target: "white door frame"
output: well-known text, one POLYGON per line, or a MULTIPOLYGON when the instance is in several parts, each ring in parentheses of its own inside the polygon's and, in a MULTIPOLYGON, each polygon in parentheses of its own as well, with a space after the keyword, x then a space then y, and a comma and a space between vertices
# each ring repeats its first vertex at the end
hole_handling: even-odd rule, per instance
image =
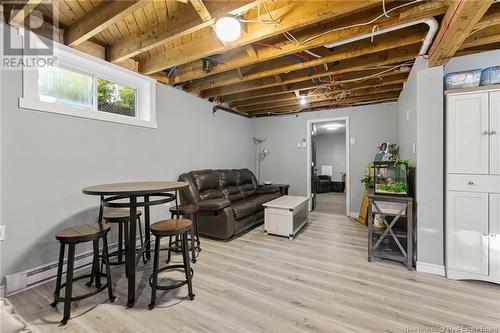
MULTIPOLYGON (((341 117, 337 117, 320 119, 308 120, 307 123, 307 163, 306 167, 307 173, 307 197, 312 198, 311 187, 311 165, 312 161, 311 140, 311 128, 313 124, 318 123, 333 121, 345 121, 345 125, 346 131, 345 130, 346 142, 346 208, 346 216, 350 216, 350 187, 351 183, 350 160, 350 129, 349 116, 343 116, 341 117)), ((309 211, 312 207, 312 199, 309 202, 309 211)))

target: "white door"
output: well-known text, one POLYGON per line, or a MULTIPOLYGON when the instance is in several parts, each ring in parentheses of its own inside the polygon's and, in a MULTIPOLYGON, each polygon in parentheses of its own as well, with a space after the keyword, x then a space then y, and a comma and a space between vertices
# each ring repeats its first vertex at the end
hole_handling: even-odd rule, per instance
POLYGON ((488 174, 488 143, 489 139, 488 112, 488 92, 483 93, 479 93, 449 96, 447 100, 447 167, 448 173, 483 174, 488 174))
POLYGON ((490 273, 491 279, 500 284, 500 194, 489 193, 490 219, 490 273))
POLYGON ((447 268, 453 270, 488 276, 489 272, 488 266, 489 258, 488 214, 488 193, 465 192, 447 191, 447 198, 447 268))
POLYGON ((490 96, 490 124, 489 128, 490 134, 490 174, 500 175, 500 92, 491 92, 489 98, 490 96))

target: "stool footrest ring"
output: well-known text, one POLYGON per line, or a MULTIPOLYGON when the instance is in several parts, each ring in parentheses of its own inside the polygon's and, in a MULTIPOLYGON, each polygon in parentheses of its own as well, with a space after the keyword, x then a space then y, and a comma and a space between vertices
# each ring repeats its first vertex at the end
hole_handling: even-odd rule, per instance
MULTIPOLYGON (((107 288, 108 284, 104 283, 98 288, 93 292, 82 295, 71 297, 70 301, 78 301, 95 295, 107 288)), ((59 292, 66 286, 66 283, 62 283, 59 288, 56 292, 54 299, 55 302, 65 302, 67 298, 61 297, 59 296, 59 292)), ((82 279, 89 278, 92 276, 95 276, 95 274, 87 274, 72 279, 72 282, 74 282, 82 279)), ((105 278, 106 278, 106 274, 100 272, 99 276, 105 278)))
MULTIPOLYGON (((170 290, 178 288, 186 284, 187 284, 187 280, 183 280, 179 282, 171 285, 166 286, 158 285, 157 283, 156 289, 159 290, 170 290)), ((164 267, 160 269, 158 269, 158 273, 165 271, 179 269, 185 269, 185 266, 181 264, 176 264, 178 265, 169 265, 164 267)), ((153 274, 151 274, 149 278, 149 284, 152 288, 153 282, 152 284, 153 274)), ((194 273, 194 272, 192 268, 190 268, 190 272, 191 278, 193 277, 194 273)))

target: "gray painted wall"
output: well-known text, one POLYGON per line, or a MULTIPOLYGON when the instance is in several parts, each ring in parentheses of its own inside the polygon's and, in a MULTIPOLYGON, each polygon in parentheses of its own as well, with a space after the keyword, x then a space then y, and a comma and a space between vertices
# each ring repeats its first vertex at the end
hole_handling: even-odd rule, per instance
POLYGON ((290 194, 301 195, 307 195, 307 148, 297 148, 297 143, 301 143, 307 138, 307 121, 311 119, 323 119, 346 116, 350 117, 350 137, 355 139, 355 144, 350 144, 350 160, 351 172, 349 182, 351 186, 351 211, 356 212, 360 208, 364 186, 360 181, 363 177, 366 165, 373 160, 379 143, 384 141, 397 142, 397 108, 395 103, 372 105, 303 113, 298 115, 280 116, 259 118, 255 120, 255 135, 260 136, 266 136, 267 140, 263 144, 263 148, 270 148, 270 154, 262 163, 262 178, 290 184, 290 194))
POLYGON ((418 166, 416 170, 416 184, 417 216, 418 220, 417 227, 417 239, 418 263, 444 265, 444 173, 444 139, 443 86, 442 82, 443 74, 441 66, 422 70, 417 73, 418 79, 417 85, 418 95, 417 130, 417 146, 418 166))
MULTIPOLYGON (((81 191, 83 187, 93 184, 138 180, 174 180, 183 171, 205 168, 234 168, 254 166, 253 120, 220 111, 213 117, 211 111, 211 103, 165 85, 158 85, 156 95, 158 130, 22 109, 18 108, 18 99, 22 92, 22 76, 20 71, 4 71, 2 75, 1 106, 1 176, 2 224, 6 224, 6 239, 2 244, 1 264, 4 275, 57 260, 58 245, 54 238, 54 232, 58 229, 82 223, 90 223, 96 219, 98 198, 84 195, 81 191)), ((153 208, 153 219, 168 217, 166 208, 153 208)))
POLYGON ((427 68, 427 62, 420 58, 419 57, 416 61, 401 93, 397 103, 398 111, 398 139, 400 158, 411 160, 416 166, 417 162, 417 157, 416 152, 413 147, 417 142, 417 110, 418 106, 417 85, 417 72, 423 69, 427 68))
POLYGON ((346 147, 345 132, 339 132, 341 133, 321 134, 317 136, 317 144, 316 155, 319 174, 321 174, 322 166, 325 165, 329 165, 333 167, 332 181, 341 181, 342 175, 346 173, 346 147))
POLYGON ((492 51, 452 58, 444 67, 444 74, 447 74, 451 72, 455 72, 474 69, 491 67, 500 65, 500 49, 492 51))
POLYGON ((444 262, 443 255, 444 240, 443 205, 443 190, 444 186, 443 173, 443 146, 443 98, 442 67, 428 69, 427 61, 418 57, 398 101, 398 127, 401 158, 411 160, 416 167, 415 198, 417 225, 417 261, 421 264, 432 264, 442 266, 444 262))

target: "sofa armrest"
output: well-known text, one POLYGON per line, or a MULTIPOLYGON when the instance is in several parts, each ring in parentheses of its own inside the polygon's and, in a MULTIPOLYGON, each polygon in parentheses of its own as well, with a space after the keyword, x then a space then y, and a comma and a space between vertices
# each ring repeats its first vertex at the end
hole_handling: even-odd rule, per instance
POLYGON ((220 198, 216 199, 212 199, 202 200, 199 203, 199 209, 203 211, 216 211, 221 210, 229 206, 230 206, 230 201, 224 198, 220 198))
POLYGON ((256 191, 256 194, 263 194, 276 193, 280 192, 280 190, 278 186, 272 185, 262 185, 261 187, 260 185, 256 191))

